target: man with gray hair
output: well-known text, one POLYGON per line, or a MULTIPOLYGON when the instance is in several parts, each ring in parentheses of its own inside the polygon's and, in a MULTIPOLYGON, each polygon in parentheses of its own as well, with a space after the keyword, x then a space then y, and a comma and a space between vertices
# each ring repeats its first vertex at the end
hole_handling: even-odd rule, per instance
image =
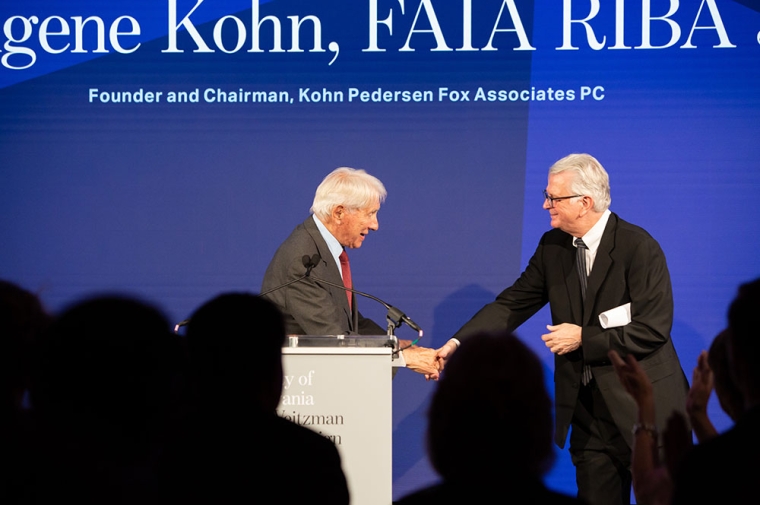
POLYGON ((673 299, 669 273, 664 254, 656 240, 642 228, 624 221, 608 209, 611 201, 607 172, 595 158, 587 154, 572 154, 558 161, 550 168, 542 207, 549 212, 552 229, 545 233, 528 265, 517 280, 483 308, 436 352, 440 368, 462 340, 478 332, 499 330, 511 332, 549 303, 552 321, 542 339, 555 358, 555 443, 563 448, 570 430, 570 453, 576 469, 577 495, 591 505, 630 504, 632 430, 643 430, 655 437, 675 409, 684 414, 688 385, 670 336, 673 319, 673 299), (636 425, 636 404, 617 379, 607 354, 613 349, 623 356, 632 353, 653 381, 657 426, 636 425))
MULTIPOLYGON (((261 289, 262 293, 303 276, 307 270, 303 260, 304 256, 311 258, 316 254, 320 258, 313 270, 315 275, 340 286, 344 284, 341 256, 346 257, 345 249, 360 248, 368 234, 379 229, 377 214, 387 195, 385 187, 378 179, 362 170, 341 167, 327 175, 317 189, 311 209, 312 215, 296 227, 289 237, 278 248, 265 273, 261 289)), ((371 320, 361 316, 351 293, 338 287, 302 281, 274 290, 265 296, 277 305, 284 314, 287 334, 326 335, 353 334, 381 335, 387 331, 371 320)))
MULTIPOLYGON (((276 304, 283 314, 287 334, 306 335, 382 335, 387 332, 373 321, 360 315, 355 295, 339 286, 353 287, 346 249, 355 249, 361 247, 367 235, 379 228, 377 214, 388 193, 380 180, 361 169, 340 167, 328 174, 317 188, 311 209, 312 215, 296 227, 291 234, 278 248, 265 273, 261 289, 263 296, 276 304), (309 268, 323 282, 309 278, 301 279, 309 268), (310 263, 311 258, 318 260, 310 263)), ((434 350, 415 346, 404 351, 407 366, 421 373, 435 372, 434 350), (417 368, 416 363, 423 356, 429 367, 417 368)))

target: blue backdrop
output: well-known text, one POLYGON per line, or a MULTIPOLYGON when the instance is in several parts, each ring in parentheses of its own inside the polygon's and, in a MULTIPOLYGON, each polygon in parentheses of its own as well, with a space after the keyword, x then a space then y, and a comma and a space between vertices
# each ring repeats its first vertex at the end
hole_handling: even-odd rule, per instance
MULTIPOLYGON (((185 318, 204 301, 225 290, 258 291, 265 268, 279 243, 307 216, 315 188, 327 173, 340 165, 362 168, 383 180, 390 194, 379 215, 380 227, 352 257, 355 286, 401 308, 425 330, 424 345, 437 348, 482 305, 516 279, 550 222, 541 205, 549 165, 572 151, 596 155, 611 175, 612 211, 647 229, 661 244, 668 258, 675 294, 674 341, 689 377, 698 354, 725 325, 725 310, 739 283, 760 275, 756 254, 760 239, 756 198, 760 191, 760 46, 759 2, 722 0, 652 0, 605 2, 594 0, 275 0, 267 2, 228 0, 11 1, 0 4, 3 32, 0 50, 0 276, 39 293, 51 312, 94 292, 117 291, 135 294, 159 305, 174 322, 185 318)), ((436 479, 424 451, 425 412, 435 384, 404 369, 394 379, 393 490, 395 498, 436 479)), ((550 387, 553 359, 539 338, 550 318, 543 310, 517 331, 544 360, 550 387)), ((566 451, 558 451, 558 462, 546 482, 555 489, 575 492, 574 473, 566 451)), ((385 326, 385 308, 363 299, 362 311, 385 326)), ((722 430, 730 423, 713 401, 710 412, 722 430)), ((415 333, 403 326, 397 336, 408 339, 415 333)))

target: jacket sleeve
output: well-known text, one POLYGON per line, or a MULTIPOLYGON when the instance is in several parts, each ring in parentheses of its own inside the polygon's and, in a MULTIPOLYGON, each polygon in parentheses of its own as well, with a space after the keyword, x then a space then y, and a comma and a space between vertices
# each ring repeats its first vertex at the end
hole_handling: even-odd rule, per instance
POLYGON ((548 301, 545 285, 545 276, 543 260, 543 254, 545 234, 526 268, 515 282, 515 283, 501 292, 494 301, 486 305, 481 309, 459 330, 452 336, 460 341, 475 333, 486 331, 498 331, 502 330, 513 331, 543 307, 548 301))

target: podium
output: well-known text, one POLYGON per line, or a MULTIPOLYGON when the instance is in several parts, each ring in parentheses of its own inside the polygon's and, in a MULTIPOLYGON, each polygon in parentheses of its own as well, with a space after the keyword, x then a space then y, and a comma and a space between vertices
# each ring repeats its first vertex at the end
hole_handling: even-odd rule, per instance
MULTIPOLYGON (((402 354, 396 352, 398 341, 388 335, 374 336, 301 336, 289 336, 283 351, 284 383, 281 399, 277 409, 279 415, 323 435, 334 442, 341 455, 343 469, 347 480, 352 504, 369 505, 390 505, 392 501, 392 392, 391 383, 394 367, 404 366, 402 354)), ((304 462, 296 471, 309 471, 309 466, 320 462, 304 462)), ((298 485, 298 479, 294 476, 293 485, 298 485)))

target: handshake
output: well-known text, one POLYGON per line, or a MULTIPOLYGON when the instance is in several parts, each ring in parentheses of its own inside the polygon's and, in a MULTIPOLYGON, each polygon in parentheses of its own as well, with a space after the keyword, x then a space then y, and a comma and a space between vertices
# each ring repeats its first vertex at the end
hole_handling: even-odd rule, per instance
POLYGON ((399 340, 399 347, 402 351, 403 356, 406 363, 406 367, 418 373, 425 375, 426 380, 438 380, 443 369, 446 361, 456 348, 456 344, 451 340, 438 349, 427 348, 414 345, 408 340, 399 340))

